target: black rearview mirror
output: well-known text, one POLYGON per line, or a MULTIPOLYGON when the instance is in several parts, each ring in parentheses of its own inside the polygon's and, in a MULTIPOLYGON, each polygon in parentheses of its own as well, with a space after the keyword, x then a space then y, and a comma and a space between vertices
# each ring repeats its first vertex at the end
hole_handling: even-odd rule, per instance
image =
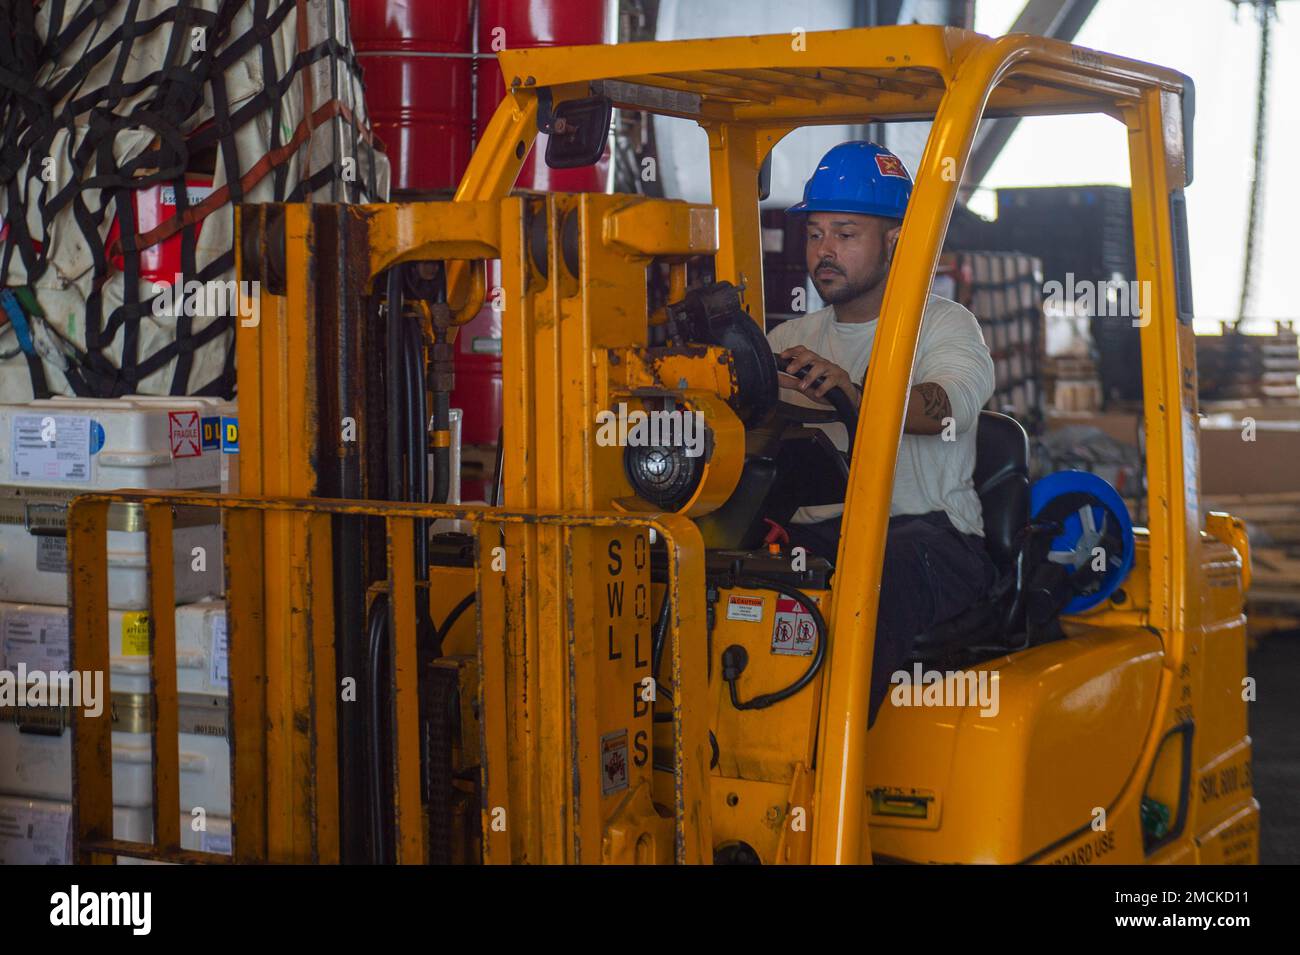
POLYGON ((552 168, 560 169, 580 167, 595 164, 604 154, 612 121, 612 102, 607 98, 598 96, 562 102, 555 107, 550 127, 545 156, 546 164, 552 168))

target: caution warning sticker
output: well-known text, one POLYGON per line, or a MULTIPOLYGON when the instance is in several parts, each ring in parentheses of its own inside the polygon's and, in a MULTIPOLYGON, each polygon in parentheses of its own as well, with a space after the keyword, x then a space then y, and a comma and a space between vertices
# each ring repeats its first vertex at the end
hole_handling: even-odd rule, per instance
POLYGON ((623 730, 601 737, 601 785, 602 795, 608 795, 626 789, 629 781, 628 750, 627 730, 623 730))
POLYGON ((172 458, 198 457, 202 455, 199 412, 195 411, 169 411, 169 435, 172 458))
POLYGON ((150 649, 150 630, 148 613, 139 611, 123 613, 122 624, 122 656, 148 656, 150 649))
POLYGON ((801 604, 791 598, 781 597, 777 602, 771 649, 772 654, 805 656, 812 654, 816 644, 816 629, 813 618, 801 604))
POLYGON ((736 621, 761 622, 763 615, 763 598, 749 595, 731 595, 728 599, 726 619, 736 621))

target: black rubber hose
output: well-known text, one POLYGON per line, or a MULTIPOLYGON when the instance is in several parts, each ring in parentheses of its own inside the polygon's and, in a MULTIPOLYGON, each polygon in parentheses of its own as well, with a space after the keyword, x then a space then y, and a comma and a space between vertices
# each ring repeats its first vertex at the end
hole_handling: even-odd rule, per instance
POLYGON ((401 328, 403 305, 403 286, 400 267, 392 267, 387 274, 386 364, 386 425, 388 474, 387 478, 388 500, 396 502, 404 500, 403 479, 405 472, 403 456, 403 412, 405 406, 403 396, 403 337, 401 328))
MULTIPOLYGON (((425 378, 423 369, 421 333, 415 322, 408 322, 404 329, 404 364, 405 422, 407 430, 406 454, 407 500, 418 503, 428 503, 428 440, 425 398, 425 378)), ((415 538, 416 579, 426 580, 428 569, 428 522, 420 519, 417 523, 415 538)))
MULTIPOLYGON (((422 353, 422 338, 418 323, 406 320, 403 326, 402 382, 403 404, 403 422, 406 433, 404 464, 405 484, 403 500, 418 503, 428 503, 428 439, 424 364, 422 353)), ((427 581, 430 567, 429 548, 429 521, 419 518, 415 523, 414 544, 415 577, 417 581, 427 581)), ((437 629, 431 618, 426 601, 420 599, 417 603, 417 638, 421 647, 430 644, 434 655, 441 655, 441 648, 437 638, 437 629)))
POLYGON ((828 637, 828 627, 819 609, 802 591, 772 579, 754 575, 747 575, 735 578, 735 586, 753 589, 764 589, 776 592, 792 599, 802 606, 813 619, 816 630, 816 650, 807 670, 793 683, 781 690, 755 697, 747 701, 741 701, 738 696, 735 678, 727 680, 732 704, 737 710, 760 709, 766 708, 791 697, 808 685, 823 665, 828 637))
POLYGON ((488 502, 491 506, 498 507, 504 505, 504 476, 503 472, 504 458, 503 446, 504 442, 504 431, 502 426, 498 431, 498 435, 491 491, 488 502))
MULTIPOLYGON (((720 758, 720 752, 717 740, 713 731, 709 731, 709 739, 711 751, 710 769, 716 768, 720 758)), ((659 762, 652 763, 654 770, 675 775, 675 766, 659 762)))
POLYGON ((657 685, 659 677, 659 670, 669 628, 671 603, 669 599, 668 587, 665 585, 665 592, 652 634, 652 675, 657 685))
POLYGON ((652 633, 652 677, 654 681, 655 695, 657 700, 661 696, 669 702, 673 702, 672 692, 661 683, 659 676, 659 671, 669 629, 671 604, 666 585, 664 596, 652 633))
POLYGON ((454 625, 467 609, 476 602, 476 594, 472 591, 462 599, 450 612, 437 631, 437 643, 440 648, 454 625))
MULTIPOLYGON (((454 354, 447 342, 448 330, 445 325, 435 323, 433 327, 433 369, 435 386, 432 396, 432 429, 435 434, 450 436, 450 390, 454 381, 454 354)), ((451 447, 442 443, 432 448, 433 460, 433 502, 438 503, 449 503, 451 488, 451 447)))
POLYGON ((369 713, 368 740, 369 744, 370 820, 372 848, 375 864, 386 864, 390 862, 387 820, 391 818, 391 813, 386 813, 387 799, 384 781, 386 777, 388 758, 383 730, 386 680, 383 671, 384 650, 388 634, 388 597, 381 594, 373 601, 368 630, 368 691, 369 713))
MULTIPOLYGON (((436 446, 432 449, 434 473, 433 498, 434 503, 448 503, 451 489, 451 448, 447 446, 436 446)), ((447 392, 434 392, 433 417, 433 431, 438 432, 450 432, 450 396, 447 392)))

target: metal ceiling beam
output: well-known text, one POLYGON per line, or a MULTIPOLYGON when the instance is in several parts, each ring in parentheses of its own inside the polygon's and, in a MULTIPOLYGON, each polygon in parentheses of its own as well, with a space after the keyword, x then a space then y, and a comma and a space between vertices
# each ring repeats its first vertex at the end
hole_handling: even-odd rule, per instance
MULTIPOLYGON (((1007 33, 1029 33, 1066 41, 1072 41, 1097 4, 1097 0, 1029 0, 1007 33)), ((967 202, 974 191, 982 182, 1019 123, 1019 116, 981 121, 968 162, 960 195, 963 202, 967 202)))

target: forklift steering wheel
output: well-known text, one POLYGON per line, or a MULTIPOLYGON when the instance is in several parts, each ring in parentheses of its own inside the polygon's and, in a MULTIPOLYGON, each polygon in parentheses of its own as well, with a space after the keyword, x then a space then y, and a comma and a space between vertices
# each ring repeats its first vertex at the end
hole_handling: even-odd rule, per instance
MULTIPOLYGON (((848 454, 851 458, 858 422, 858 409, 842 388, 834 387, 822 397, 832 405, 836 413, 836 418, 846 427, 848 438, 848 454)), ((788 369, 793 359, 784 360, 775 355, 778 369, 798 379, 803 379, 807 373, 807 368, 802 368, 796 372, 789 372, 788 369)), ((824 378, 819 378, 814 384, 821 382, 824 378)))

